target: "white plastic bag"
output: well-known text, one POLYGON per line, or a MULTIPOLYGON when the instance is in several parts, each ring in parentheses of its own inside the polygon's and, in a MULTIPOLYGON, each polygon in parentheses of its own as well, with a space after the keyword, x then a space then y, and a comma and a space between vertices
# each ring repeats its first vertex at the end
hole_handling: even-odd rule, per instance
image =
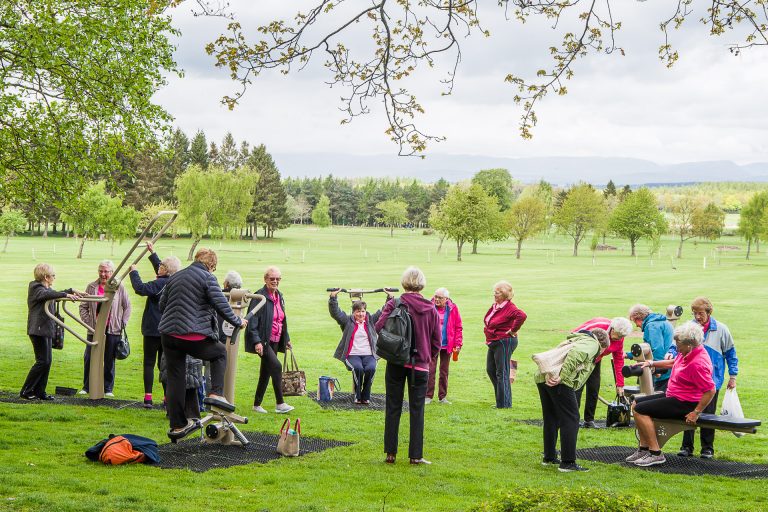
MULTIPOLYGON (((745 417, 740 403, 736 389, 726 389, 725 396, 721 408, 721 415, 725 416, 729 416, 733 418, 743 418, 745 417)), ((745 435, 744 433, 736 432, 732 433, 737 437, 741 437, 745 435)))

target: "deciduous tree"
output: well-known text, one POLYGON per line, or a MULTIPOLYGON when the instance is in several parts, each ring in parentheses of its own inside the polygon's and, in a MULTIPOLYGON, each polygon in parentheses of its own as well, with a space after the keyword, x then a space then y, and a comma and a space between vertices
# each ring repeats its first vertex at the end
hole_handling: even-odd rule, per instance
POLYGON ((750 258, 752 243, 754 242, 759 250, 759 241, 766 236, 764 225, 764 220, 765 216, 768 211, 768 191, 754 194, 749 200, 747 204, 742 208, 739 220, 738 228, 738 232, 748 243, 746 259, 750 258))
POLYGON ((389 200, 378 203, 376 207, 379 212, 379 219, 382 224, 390 227, 390 236, 393 237, 393 231, 396 226, 402 225, 408 222, 408 204, 403 201, 395 200, 389 200))
POLYGON ((570 189, 565 196, 560 207, 553 216, 553 221, 561 231, 570 236, 574 241, 573 256, 578 256, 578 246, 588 232, 599 227, 605 218, 605 205, 602 195, 597 193, 591 185, 581 184, 570 189))
POLYGON ((507 169, 498 168, 494 169, 481 170, 474 175, 471 183, 480 185, 489 195, 495 197, 499 206, 502 211, 508 210, 511 206, 514 198, 513 188, 514 184, 514 180, 507 169))
POLYGON ((319 227, 323 228, 331 226, 331 220, 329 212, 330 206, 330 199, 323 194, 311 214, 312 222, 319 227))
POLYGON ((533 195, 525 197, 520 197, 511 207, 506 216, 509 229, 512 237, 517 243, 516 258, 520 260, 522 242, 534 236, 544 230, 547 226, 547 208, 545 203, 540 199, 533 195))
POLYGON ((722 236, 725 224, 725 212, 713 203, 709 203, 705 208, 700 207, 695 210, 692 219, 692 232, 694 236, 708 240, 715 240, 722 236))
POLYGON ((119 167, 118 155, 131 153, 154 141, 159 130, 165 127, 171 117, 151 99, 176 68, 169 36, 176 34, 167 11, 171 0, 106 0, 83 1, 45 0, 14 0, 0 3, 0 149, 0 195, 26 201, 34 190, 46 203, 62 207, 80 194, 94 179, 111 177, 112 171, 119 167))
POLYGON ((611 216, 608 223, 608 228, 622 238, 629 239, 631 247, 631 255, 635 257, 635 249, 636 243, 641 237, 651 238, 667 231, 667 224, 663 214, 659 211, 654 194, 648 188, 644 187, 633 192, 616 207, 611 216))
POLYGON ((2 253, 6 253, 10 237, 12 237, 16 234, 24 231, 27 223, 27 219, 21 211, 10 209, 0 212, 0 234, 5 236, 5 242, 2 253))

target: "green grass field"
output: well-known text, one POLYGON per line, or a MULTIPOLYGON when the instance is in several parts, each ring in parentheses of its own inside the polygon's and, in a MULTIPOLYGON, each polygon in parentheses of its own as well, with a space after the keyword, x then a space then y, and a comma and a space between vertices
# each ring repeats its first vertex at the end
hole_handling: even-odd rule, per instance
MULTIPOLYGON (((682 260, 670 260, 677 243, 666 239, 660 254, 652 259, 641 242, 636 259, 629 256, 626 241, 607 240, 620 250, 591 255, 586 241, 578 258, 571 257, 570 239, 552 236, 524 243, 522 260, 514 259, 513 242, 481 245, 476 256, 465 247, 464 262, 455 262, 455 246, 449 241, 438 255, 436 237, 397 229, 393 239, 385 229, 337 228, 321 230, 298 226, 278 233, 279 239, 254 242, 212 241, 208 244, 219 252, 218 278, 233 268, 242 273, 247 289, 259 289, 263 270, 269 263, 281 266, 291 334, 300 366, 307 372, 309 389, 316 389, 318 375, 338 376, 346 391, 352 378, 332 356, 341 332, 328 315, 326 287, 396 286, 403 268, 414 263, 426 272, 429 292, 440 286, 448 287, 464 318, 464 351, 451 368, 449 396, 454 405, 427 405, 425 457, 435 462, 431 467, 411 467, 402 459, 394 466, 383 465, 383 413, 374 411, 339 412, 322 409, 306 397, 291 398, 305 435, 350 441, 356 444, 294 459, 196 473, 143 466, 108 467, 88 462, 82 452, 109 433, 135 433, 166 442, 167 421, 161 412, 48 405, 0 405, 0 510, 90 511, 100 510, 187 511, 204 507, 220 510, 322 511, 355 510, 462 510, 516 486, 536 486, 550 489, 596 487, 618 492, 642 494, 671 510, 768 510, 763 482, 663 474, 588 462, 589 474, 563 474, 540 465, 541 429, 517 420, 541 418, 530 355, 557 344, 566 332, 590 317, 626 315, 630 305, 641 301, 660 311, 672 302, 687 307, 694 296, 707 295, 715 305, 714 316, 732 329, 740 360, 739 392, 747 417, 768 418, 768 400, 761 383, 768 364, 764 343, 768 259, 763 252, 746 261, 743 241, 730 237, 714 243, 686 243, 682 260), (492 388, 486 374, 481 320, 492 299, 491 287, 499 278, 511 281, 515 289, 515 303, 529 314, 514 357, 521 362, 511 410, 493 410, 492 388), (718 245, 739 245, 742 251, 714 251, 718 245)), ((75 261, 76 241, 71 239, 14 238, 1 258, 0 390, 17 392, 34 358, 26 333, 26 291, 35 262, 55 264, 58 288, 82 288, 96 277, 97 262, 105 258, 119 260, 130 245, 117 246, 112 257, 109 242, 86 242, 84 259, 75 261)), ((117 361, 116 398, 140 400, 142 396, 140 324, 143 301, 130 292, 134 310, 129 329, 134 352, 127 361, 117 361)), ((251 417, 245 430, 277 433, 283 416, 249 414, 258 371, 258 357, 241 352, 237 385, 238 411, 251 417)), ((737 439, 729 433, 717 433, 715 448, 718 459, 768 463, 765 425, 758 434, 737 439)), ((68 335, 63 351, 55 351, 48 391, 57 386, 80 387, 83 345, 68 335)), ((635 444, 633 431, 580 431, 579 447, 635 444)), ((186 256, 190 240, 162 240, 157 246, 158 254, 186 256)), ((604 363, 604 396, 612 394, 609 365, 604 363)), ((407 414, 401 428, 401 451, 407 447, 407 414)), ((383 361, 373 391, 383 393, 383 361)), ((375 309, 384 296, 368 296, 369 309, 375 309)), ((145 280, 152 277, 148 261, 139 267, 145 280)), ((667 450, 677 452, 679 438, 669 443, 667 450)), ((268 392, 265 407, 272 409, 274 397, 268 392)), ((605 407, 598 405, 598 417, 605 415, 605 407)))

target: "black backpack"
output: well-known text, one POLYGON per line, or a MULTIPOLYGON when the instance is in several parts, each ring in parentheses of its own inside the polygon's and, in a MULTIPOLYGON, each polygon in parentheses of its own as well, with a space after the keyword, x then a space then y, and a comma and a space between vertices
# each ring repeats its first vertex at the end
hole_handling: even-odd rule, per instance
POLYGON ((378 356, 392 363, 400 365, 404 365, 411 360, 416 351, 413 342, 412 320, 408 312, 407 305, 402 303, 397 297, 394 301, 394 307, 388 316, 383 327, 380 332, 377 343, 376 352, 378 356))

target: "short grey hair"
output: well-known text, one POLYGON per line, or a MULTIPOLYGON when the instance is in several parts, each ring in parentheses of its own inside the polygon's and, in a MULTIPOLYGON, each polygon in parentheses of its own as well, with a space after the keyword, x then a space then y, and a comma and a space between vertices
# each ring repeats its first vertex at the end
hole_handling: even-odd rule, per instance
POLYGON ((237 271, 231 270, 226 275, 223 282, 233 289, 238 289, 242 288, 243 282, 241 275, 237 271))
POLYGON ((426 278, 423 272, 419 268, 412 266, 406 269, 403 274, 401 280, 401 285, 406 291, 419 292, 423 290, 426 286, 426 278))
POLYGON ((436 289, 434 293, 435 296, 439 296, 447 298, 451 297, 450 296, 448 289, 447 289, 443 287, 436 289))
POLYGON ((108 259, 101 261, 98 266, 99 268, 102 267, 107 267, 111 269, 113 272, 115 269, 115 265, 113 261, 108 259))
POLYGON ((169 276, 174 274, 179 270, 181 266, 181 262, 178 257, 174 256, 170 256, 163 259, 160 263, 162 265, 166 268, 166 271, 169 276))
POLYGON ((674 329, 674 340, 686 345, 693 347, 701 345, 703 341, 703 331, 701 327, 698 323, 692 321, 688 321, 674 329))
POLYGON ((628 318, 633 321, 637 319, 638 320, 643 320, 651 314, 652 310, 647 306, 643 304, 636 304, 629 309, 628 318))
POLYGON ((497 289, 502 292, 506 300, 511 300, 514 296, 514 291, 511 284, 507 280, 502 280, 494 284, 493 288, 494 292, 497 289))
POLYGON ((615 332, 619 337, 623 338, 627 336, 632 332, 633 328, 632 324, 627 318, 621 317, 616 317, 611 320, 609 327, 609 330, 615 332))
POLYGON ((598 342, 600 346, 601 350, 605 350, 609 345, 610 342, 608 332, 601 328, 595 328, 590 331, 595 338, 598 342))

